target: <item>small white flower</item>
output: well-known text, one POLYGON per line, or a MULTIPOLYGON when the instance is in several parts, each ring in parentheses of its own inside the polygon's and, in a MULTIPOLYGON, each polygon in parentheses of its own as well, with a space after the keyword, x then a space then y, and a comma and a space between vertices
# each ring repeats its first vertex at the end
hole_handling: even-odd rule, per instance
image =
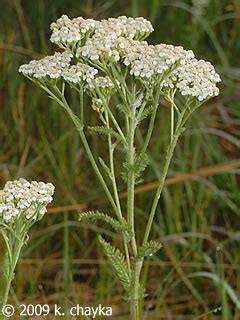
POLYGON ((2 214, 6 209, 7 211, 7 206, 4 204, 0 204, 0 214, 2 214))
POLYGON ((53 199, 52 197, 54 193, 54 187, 51 183, 35 182, 37 181, 29 182, 24 179, 18 179, 20 180, 10 181, 5 184, 4 189, 0 193, 0 220, 2 216, 4 222, 13 221, 18 218, 35 219, 38 215, 38 211, 41 216, 47 211, 46 207, 53 199))
POLYGON ((44 207, 40 209, 39 212, 41 215, 44 215, 47 211, 46 207, 44 207))
POLYGON ((11 220, 12 216, 10 212, 6 211, 3 216, 3 220, 6 222, 9 222, 11 220))

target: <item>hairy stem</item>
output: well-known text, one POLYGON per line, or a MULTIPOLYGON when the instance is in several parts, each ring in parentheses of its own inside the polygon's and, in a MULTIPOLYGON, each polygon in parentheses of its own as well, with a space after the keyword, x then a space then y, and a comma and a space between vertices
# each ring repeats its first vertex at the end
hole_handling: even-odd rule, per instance
POLYGON ((186 111, 186 107, 179 116, 175 131, 171 139, 170 145, 169 145, 165 159, 163 169, 162 176, 160 180, 158 188, 155 194, 148 221, 144 237, 143 244, 147 242, 148 240, 152 225, 156 210, 158 203, 160 199, 164 184, 168 171, 173 155, 177 142, 182 130, 183 124, 183 117, 186 111))
POLYGON ((128 171, 127 180, 127 218, 129 225, 130 225, 134 235, 131 241, 132 250, 133 256, 133 264, 131 278, 132 278, 131 295, 131 308, 130 306, 131 318, 133 320, 139 320, 139 289, 140 271, 142 271, 137 268, 137 264, 134 259, 137 255, 137 247, 135 231, 135 225, 134 221, 135 217, 134 213, 135 195, 134 196, 135 182, 135 174, 133 169, 134 165, 135 157, 135 149, 134 145, 136 125, 135 121, 135 115, 136 111, 133 105, 129 119, 128 145, 127 152, 127 161, 129 166, 132 169, 128 171))
MULTIPOLYGON (((118 209, 117 205, 116 205, 111 193, 108 188, 104 179, 98 167, 94 157, 92 153, 86 138, 84 131, 84 127, 82 122, 73 112, 67 102, 64 95, 61 93, 57 87, 55 87, 56 94, 55 95, 52 91, 45 87, 42 88, 61 106, 65 109, 72 120, 78 131, 85 150, 94 171, 103 189, 115 212, 118 219, 121 220, 122 217, 118 210, 118 209)), ((80 109, 82 108, 81 106, 80 109)))
POLYGON ((79 130, 79 134, 85 150, 87 154, 93 169, 97 176, 108 198, 119 220, 121 220, 122 216, 118 209, 117 205, 116 205, 114 200, 109 190, 97 165, 90 148, 87 141, 83 128, 79 130))
POLYGON ((159 86, 154 100, 153 109, 150 120, 148 129, 144 143, 142 150, 142 153, 145 153, 148 147, 149 143, 150 142, 153 131, 155 119, 156 119, 156 115, 158 107, 160 96, 161 91, 159 86))
POLYGON ((141 318, 140 310, 139 306, 139 302, 140 284, 140 276, 143 264, 143 260, 135 262, 134 269, 132 277, 133 277, 132 289, 131 300, 131 311, 132 319, 135 320, 140 320, 141 318))
MULTIPOLYGON (((108 135, 108 139, 109 157, 110 167, 112 182, 113 190, 116 204, 121 215, 122 217, 122 211, 119 197, 118 192, 116 179, 115 175, 114 160, 113 154, 114 156, 114 147, 112 143, 111 135, 108 135)), ((124 246, 125 254, 128 267, 128 271, 130 275, 131 273, 131 267, 129 254, 128 243, 126 236, 123 236, 124 246)), ((107 128, 109 128, 110 127, 109 122, 109 117, 108 112, 109 108, 105 107, 107 108, 105 114, 107 128)))
POLYGON ((81 87, 79 95, 80 103, 80 118, 83 124, 84 122, 84 103, 83 94, 83 90, 81 87))
POLYGON ((12 247, 12 260, 9 260, 9 256, 7 252, 6 253, 5 259, 6 266, 5 264, 7 274, 6 275, 6 279, 4 287, 2 299, 1 304, 1 306, 5 306, 7 304, 10 290, 12 281, 14 277, 14 273, 19 257, 20 253, 24 243, 24 237, 20 239, 16 239, 8 240, 12 243, 13 241, 14 243, 12 247), (11 263, 8 262, 12 261, 11 262, 11 263))
MULTIPOLYGON (((134 234, 135 232, 134 219, 134 195, 135 181, 135 177, 134 170, 130 170, 128 173, 127 192, 128 193, 127 200, 127 219, 132 230, 134 234)), ((134 146, 135 128, 134 120, 130 118, 130 124, 128 142, 128 148, 127 161, 130 167, 134 167, 135 150, 134 146)), ((138 255, 137 254, 137 249, 135 237, 132 240, 132 248, 134 256, 138 255)))

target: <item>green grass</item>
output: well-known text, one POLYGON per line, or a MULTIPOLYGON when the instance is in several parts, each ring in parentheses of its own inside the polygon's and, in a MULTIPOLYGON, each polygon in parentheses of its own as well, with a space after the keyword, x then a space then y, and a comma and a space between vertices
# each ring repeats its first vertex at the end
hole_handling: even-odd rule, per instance
MULTIPOLYGON (((156 31, 150 38, 150 42, 167 42, 193 49, 197 57, 208 60, 215 64, 222 78, 221 96, 209 103, 192 120, 188 133, 182 137, 169 173, 172 176, 194 171, 200 168, 239 158, 240 109, 239 90, 240 71, 238 66, 240 51, 240 5, 238 0, 210 0, 199 17, 191 1, 144 0, 124 1, 76 1, 72 0, 38 1, 1 0, 0 25, 0 106, 1 110, 0 125, 0 179, 1 185, 7 180, 22 176, 53 182, 56 186, 55 207, 86 202, 90 208, 95 207, 94 201, 103 197, 103 192, 98 185, 82 149, 78 136, 64 113, 37 88, 18 74, 18 66, 33 57, 53 52, 54 48, 49 41, 49 24, 65 12, 72 17, 81 15, 85 17, 102 18, 124 14, 145 16, 153 22, 156 31)), ((150 260, 146 319, 212 319, 235 320, 240 319, 239 301, 240 287, 239 267, 240 259, 239 244, 240 214, 239 179, 240 169, 236 168, 218 174, 199 177, 165 188, 163 200, 159 206, 155 222, 153 237, 161 239, 164 247, 158 255, 150 260)), ((115 237, 104 225, 90 225, 77 222, 77 212, 64 212, 47 216, 32 232, 29 243, 23 252, 14 283, 15 293, 21 303, 59 303, 63 306, 82 303, 113 305, 116 319, 126 319, 124 304, 121 300, 121 291, 111 270, 103 261, 104 257, 96 241, 94 230, 100 230, 110 236, 115 237)), ((159 113, 150 150, 151 158, 146 180, 151 182, 161 175, 161 162, 166 145, 166 135, 168 128, 164 105, 159 113)), ((145 209, 149 209, 153 194, 147 191, 137 197, 139 231, 146 221, 145 209)), ((96 154, 103 151, 95 137, 91 137, 91 142, 96 154)), ((107 203, 103 209, 109 210, 107 203)))

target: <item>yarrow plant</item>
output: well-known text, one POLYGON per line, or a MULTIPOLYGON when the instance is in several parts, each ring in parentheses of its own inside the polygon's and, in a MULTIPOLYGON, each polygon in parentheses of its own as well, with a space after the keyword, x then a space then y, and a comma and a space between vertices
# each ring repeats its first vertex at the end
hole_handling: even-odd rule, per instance
POLYGON ((33 61, 20 67, 19 71, 39 86, 66 111, 76 127, 87 155, 113 209, 115 217, 98 211, 84 212, 80 214, 80 219, 100 219, 109 224, 122 238, 123 245, 117 249, 99 235, 99 240, 125 290, 125 298, 130 301, 131 319, 142 319, 142 313, 139 307, 139 301, 144 298, 145 293, 141 281, 141 274, 145 258, 154 254, 162 247, 160 243, 149 239, 154 217, 177 141, 184 130, 186 123, 194 111, 209 99, 220 94, 217 84, 221 80, 211 63, 196 59, 193 52, 180 47, 166 44, 150 45, 144 40, 153 30, 151 23, 143 18, 133 18, 121 17, 98 21, 90 19, 77 18, 71 19, 64 15, 51 25, 52 34, 51 39, 62 51, 38 61, 33 61), (169 145, 166 154, 161 177, 150 211, 146 212, 147 222, 145 232, 136 234, 138 227, 135 222, 135 197, 134 192, 136 184, 142 181, 144 172, 148 164, 148 148, 154 127, 157 112, 163 99, 167 102, 170 115, 169 145), (108 149, 108 159, 96 158, 89 145, 86 132, 102 135, 108 149), (99 126, 90 127, 85 114, 90 112, 89 106, 85 107, 84 100, 85 95, 90 97, 93 110, 98 113, 99 126), (80 106, 78 111, 69 105, 66 95, 67 85, 79 94, 79 102, 80 106), (117 191, 121 178, 126 183, 127 193, 127 204, 122 202, 117 191), (144 141, 141 145, 136 138, 136 133, 143 123, 148 123, 144 141), (122 160, 122 172, 120 176, 116 170, 116 159, 122 160))
POLYGON ((28 241, 28 233, 30 229, 37 221, 41 220, 44 215, 47 211, 47 205, 52 202, 54 191, 54 186, 50 183, 38 182, 34 181, 30 182, 22 178, 14 181, 8 181, 0 192, 0 233, 4 241, 5 252, 3 256, 3 265, 1 278, 0 295, 0 305, 3 306, 7 303, 11 283, 14 277, 14 273, 22 247, 28 241))

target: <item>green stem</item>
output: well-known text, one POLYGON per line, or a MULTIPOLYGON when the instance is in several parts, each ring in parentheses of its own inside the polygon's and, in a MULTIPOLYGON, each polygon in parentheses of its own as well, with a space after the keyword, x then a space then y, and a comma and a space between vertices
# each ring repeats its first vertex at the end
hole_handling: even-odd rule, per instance
MULTIPOLYGON (((115 202, 119 212, 119 216, 123 217, 122 216, 122 211, 119 197, 118 192, 116 179, 115 175, 114 160, 114 156, 113 158, 114 152, 114 147, 112 143, 111 135, 108 135, 108 139, 109 155, 110 168, 112 181, 113 191, 115 199, 115 202)), ((110 128, 109 121, 108 110, 106 110, 105 115, 107 128, 110 128)))
POLYGON ((8 265, 8 271, 4 292, 1 303, 2 307, 3 306, 7 304, 12 281, 14 277, 14 273, 19 257, 20 253, 24 243, 25 236, 24 236, 19 240, 14 239, 15 243, 13 246, 12 251, 13 249, 12 256, 12 261, 10 265, 9 262, 9 258, 7 253, 8 265))
POLYGON ((80 95, 80 118, 83 124, 84 122, 84 105, 83 94, 83 90, 81 87, 80 91, 79 95, 80 95))
POLYGON ((118 219, 121 220, 121 216, 118 211, 118 208, 115 203, 111 193, 110 192, 102 175, 97 165, 86 138, 84 131, 84 127, 82 122, 72 111, 66 100, 64 95, 62 95, 62 94, 56 86, 55 89, 58 96, 55 95, 52 91, 45 87, 42 88, 56 101, 66 110, 76 127, 78 131, 85 150, 94 171, 110 202, 115 212, 118 219))
POLYGON ((172 104, 171 106, 171 142, 172 144, 174 133, 174 108, 172 104))
MULTIPOLYGON (((133 233, 133 235, 135 231, 134 220, 134 197, 135 179, 135 175, 132 169, 128 173, 127 192, 128 196, 127 197, 127 218, 128 222, 131 227, 133 233)), ((134 165, 134 159, 135 155, 134 142, 135 131, 134 116, 133 119, 130 119, 129 137, 128 146, 128 152, 127 159, 128 163, 132 168, 134 165)), ((132 247, 134 256, 138 255, 137 254, 137 247, 135 237, 133 237, 132 240, 132 247)))
MULTIPOLYGON (((111 175, 112 175, 112 184, 114 193, 115 201, 117 205, 119 212, 121 215, 122 217, 122 211, 119 197, 118 192, 116 179, 115 175, 114 162, 114 158, 113 156, 114 152, 114 148, 112 144, 112 142, 111 135, 108 135, 109 158, 111 175)), ((123 235, 124 246, 125 254, 128 268, 129 276, 131 273, 131 265, 130 261, 128 245, 128 241, 125 235, 123 235)), ((106 120, 105 122, 108 129, 110 127, 109 120, 109 109, 107 105, 104 107, 106 107, 105 116, 106 120)), ((113 121, 112 117, 111 118, 113 121)))
POLYGON ((156 115, 159 103, 160 96, 161 90, 159 85, 158 91, 157 89, 156 95, 154 100, 153 111, 151 115, 150 121, 147 133, 141 153, 145 153, 148 147, 152 134, 154 126, 156 115))
POLYGON ((122 139, 124 142, 125 143, 126 143, 126 139, 116 119, 111 111, 111 109, 110 109, 108 101, 107 102, 103 95, 102 96, 99 90, 98 92, 99 96, 100 96, 102 101, 104 102, 104 106, 105 108, 108 115, 112 121, 116 129, 120 135, 122 139))
POLYGON ((182 112, 178 119, 177 125, 169 146, 167 150, 167 153, 165 159, 162 176, 157 190, 154 198, 149 217, 144 237, 143 244, 145 244, 148 240, 152 225, 156 210, 158 203, 160 199, 164 184, 173 155, 177 142, 182 130, 183 122, 183 117, 186 111, 186 107, 182 112))
POLYGON ((141 271, 143 264, 143 260, 135 262, 133 274, 132 294, 131 295, 131 316, 133 320, 137 320, 141 319, 139 304, 140 283, 140 277, 141 271))
MULTIPOLYGON (((134 195, 135 179, 135 175, 133 171, 128 171, 128 187, 127 208, 128 222, 131 227, 132 231, 134 235, 131 240, 131 244, 134 258, 137 256, 137 248, 135 231, 134 220, 134 195)), ((135 264, 132 273, 133 284, 131 290, 131 320, 138 320, 139 318, 138 295, 139 279, 136 274, 135 264)), ((134 134, 135 130, 133 125, 133 121, 134 120, 130 119, 129 137, 128 154, 128 162, 130 166, 134 166, 134 152, 135 154, 134 145, 134 134)))
MULTIPOLYGON (((134 201, 135 193, 134 195, 135 181, 135 174, 133 169, 128 171, 127 192, 128 194, 127 199, 127 219, 130 226, 134 235, 131 240, 132 251, 133 253, 133 257, 136 258, 137 254, 137 245, 136 240, 134 218, 135 220, 134 213, 134 201)), ((133 266, 132 274, 131 299, 131 304, 130 311, 132 320, 139 320, 139 284, 141 268, 139 268, 138 262, 133 261, 133 266)), ((133 108, 129 117, 129 128, 128 139, 127 158, 127 162, 132 169, 134 165, 135 152, 134 143, 136 126, 136 122, 135 116, 136 110, 133 108)))
POLYGON ((10 268, 6 283, 4 290, 4 293, 2 301, 2 306, 5 306, 7 303, 10 290, 11 286, 11 283, 14 276, 14 269, 12 268, 10 268))
POLYGON ((119 211, 109 190, 97 165, 90 148, 87 141, 83 128, 79 130, 78 129, 80 137, 84 147, 89 159, 94 171, 96 174, 107 196, 117 216, 120 221, 122 217, 119 211))

